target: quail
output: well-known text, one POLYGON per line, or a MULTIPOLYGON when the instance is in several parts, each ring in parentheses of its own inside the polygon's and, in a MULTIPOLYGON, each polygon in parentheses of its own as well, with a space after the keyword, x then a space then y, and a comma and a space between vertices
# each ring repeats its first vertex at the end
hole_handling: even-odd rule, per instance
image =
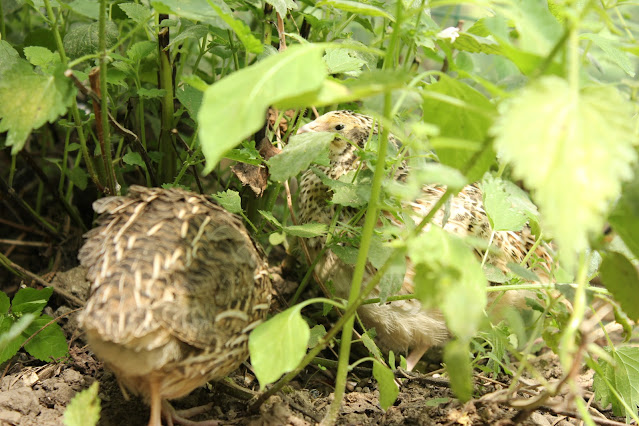
POLYGON ((202 196, 177 188, 166 189, 131 186, 128 195, 107 197, 96 201, 93 206, 99 217, 97 226, 85 235, 86 240, 79 253, 80 263, 88 269, 87 276, 92 284, 89 299, 79 319, 91 348, 116 375, 121 386, 143 397, 150 405, 150 425, 161 425, 162 415, 170 423, 182 420, 166 400, 182 397, 208 381, 223 378, 248 358, 248 334, 265 318, 269 308, 271 287, 264 255, 248 234, 240 219, 202 196))
MULTIPOLYGON (((449 336, 443 315, 438 309, 424 309, 419 301, 412 299, 382 304, 367 304, 360 307, 358 312, 366 328, 375 328, 379 345, 384 349, 400 353, 408 353, 407 362, 409 369, 413 368, 429 347, 443 343, 449 336)), ((328 166, 316 165, 317 170, 335 180, 348 172, 360 167, 359 149, 363 148, 370 135, 379 132, 371 117, 349 111, 330 111, 300 128, 298 133, 315 132, 332 132, 338 135, 330 145, 328 166)), ((460 235, 471 235, 488 241, 491 235, 491 227, 483 205, 481 188, 476 184, 466 185, 456 196, 451 198, 448 212, 442 209, 435 214, 432 223, 449 232, 460 235)), ((299 198, 300 223, 316 222, 330 224, 337 207, 330 202, 332 194, 329 188, 313 170, 307 170, 301 178, 299 198)), ((526 225, 520 232, 500 231, 494 233, 492 243, 496 250, 489 251, 486 262, 506 272, 508 262, 520 263, 534 246, 535 238, 530 228, 526 225)), ((354 266, 345 264, 332 250, 327 250, 322 259, 317 263, 315 271, 322 280, 332 279, 337 297, 348 298, 354 266)), ((445 186, 427 185, 422 188, 419 198, 404 206, 413 211, 417 219, 424 218, 446 190, 445 186)), ((543 279, 548 278, 553 262, 549 245, 542 244, 535 248, 535 253, 540 261, 535 264, 534 272, 543 279)), ((413 294, 412 277, 414 273, 409 264, 399 294, 413 294)), ((321 236, 307 241, 312 258, 318 255, 325 241, 321 236)), ((501 304, 522 304, 523 297, 514 295, 502 298, 501 304)), ((354 213, 351 208, 343 208, 341 221, 349 221, 354 213)), ((410 171, 404 164, 396 175, 396 179, 403 180, 410 171)), ((369 278, 376 270, 369 262, 366 268, 369 278)), ((389 143, 397 146, 397 139, 390 134, 389 143)), ((477 255, 483 256, 484 252, 478 250, 477 255)))

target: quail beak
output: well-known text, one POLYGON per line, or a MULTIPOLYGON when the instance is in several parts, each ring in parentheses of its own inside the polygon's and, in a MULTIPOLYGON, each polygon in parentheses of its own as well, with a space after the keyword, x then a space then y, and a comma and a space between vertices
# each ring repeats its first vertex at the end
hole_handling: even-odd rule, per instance
POLYGON ((306 133, 314 131, 314 129, 313 122, 311 122, 307 124, 298 129, 297 133, 295 134, 299 134, 306 133))

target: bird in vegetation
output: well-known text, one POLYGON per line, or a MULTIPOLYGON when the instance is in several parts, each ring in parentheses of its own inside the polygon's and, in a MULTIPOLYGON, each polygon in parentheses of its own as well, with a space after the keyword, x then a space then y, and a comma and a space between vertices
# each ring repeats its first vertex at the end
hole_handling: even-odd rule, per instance
MULTIPOLYGON (((360 306, 358 313, 367 328, 375 328, 378 342, 383 349, 406 353, 408 368, 412 369, 429 347, 443 343, 449 336, 442 313, 436 309, 425 309, 418 300, 411 299, 382 304, 368 304, 360 306)), ((317 170, 334 180, 351 171, 358 169, 362 164, 359 154, 372 134, 378 133, 378 127, 371 117, 349 111, 332 111, 321 116, 300 128, 298 133, 315 132, 332 132, 338 135, 330 145, 328 166, 316 165, 317 170)), ((477 184, 466 185, 456 196, 450 198, 448 210, 443 208, 435 214, 432 223, 453 234, 478 237, 488 242, 492 233, 490 223, 483 206, 482 191, 477 184)), ((544 244, 535 246, 535 238, 529 226, 525 226, 520 232, 498 231, 492 235, 492 246, 497 250, 490 250, 486 258, 486 262, 505 272, 509 262, 521 263, 533 247, 536 261, 533 270, 538 276, 548 278, 553 262, 549 247, 544 244)), ((332 192, 315 170, 306 170, 301 179, 299 198, 300 221, 304 223, 315 222, 330 224, 337 210, 337 206, 331 203, 332 192)), ((337 297, 348 298, 354 267, 345 263, 331 250, 327 250, 322 259, 318 261, 315 270, 321 280, 332 279, 337 297)), ((416 223, 428 214, 433 206, 446 190, 444 186, 424 185, 417 200, 405 202, 403 207, 409 211, 416 223)), ((409 262, 399 295, 414 293, 412 278, 414 273, 409 262)), ((307 241, 312 258, 317 256, 326 240, 323 236, 307 241)), ((340 222, 349 222, 358 210, 344 207, 340 214, 340 222)), ((404 180, 410 171, 404 163, 395 174, 395 179, 404 180)), ((367 278, 371 277, 377 270, 369 263, 367 267, 367 278)), ((389 143, 397 147, 398 141, 390 134, 389 143)), ((515 299, 504 298, 503 303, 516 303, 515 299)), ((389 215, 387 216, 399 226, 404 226, 389 215)), ((477 249, 477 256, 484 256, 484 251, 477 249)), ((377 297, 378 289, 371 297, 377 297)))
POLYGON ((121 385, 136 394, 142 395, 151 406, 149 425, 161 425, 161 415, 170 423, 184 421, 166 400, 182 397, 208 381, 223 378, 248 358, 248 335, 266 316, 270 305, 271 285, 263 253, 250 237, 240 219, 202 196, 177 188, 166 189, 131 186, 128 196, 104 197, 93 204, 94 210, 100 214, 97 226, 85 235, 86 241, 79 253, 80 263, 88 269, 87 275, 92 284, 89 300, 79 319, 92 349, 116 375, 121 385))

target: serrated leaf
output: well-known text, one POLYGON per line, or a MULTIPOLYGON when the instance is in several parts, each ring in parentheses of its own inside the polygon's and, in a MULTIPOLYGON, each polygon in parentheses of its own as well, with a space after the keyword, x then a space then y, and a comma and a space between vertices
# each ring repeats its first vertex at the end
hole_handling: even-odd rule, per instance
POLYGON ((53 287, 46 287, 40 290, 26 287, 19 290, 14 297, 12 301, 12 312, 17 313, 31 313, 38 315, 42 312, 53 292, 53 287))
POLYGON ((63 420, 65 426, 96 426, 100 418, 101 402, 98 396, 99 383, 96 379, 90 387, 76 394, 68 404, 64 412, 63 420))
MULTIPOLYGON (((423 93, 424 100, 423 105, 425 122, 437 125, 440 131, 439 137, 454 138, 482 143, 487 138, 489 129, 492 124, 492 118, 496 113, 495 106, 481 93, 462 82, 453 79, 447 76, 441 76, 440 81, 427 86, 423 93)), ((457 169, 462 169, 476 152, 463 150, 456 148, 441 148, 436 151, 440 162, 457 169)), ((494 152, 489 148, 484 150, 471 169, 465 174, 470 182, 479 180, 494 162, 494 152)))
POLYGON ((88 182, 88 175, 86 171, 80 167, 75 167, 71 169, 67 168, 65 171, 67 176, 71 182, 80 189, 82 190, 86 189, 88 182))
POLYGON ((627 74, 631 77, 635 77, 634 65, 628 56, 628 54, 616 46, 615 47, 616 42, 614 39, 610 39, 594 34, 583 34, 579 37, 593 41, 596 46, 603 50, 606 55, 606 58, 617 65, 627 74))
POLYGON ((238 214, 242 212, 241 199, 238 192, 230 189, 224 192, 221 191, 212 196, 221 206, 227 210, 232 213, 238 214))
POLYGON ((155 53, 157 48, 157 44, 153 42, 149 41, 142 41, 132 44, 127 50, 127 54, 128 58, 135 62, 139 61, 143 59, 152 53, 155 53))
POLYGON ((600 266, 599 270, 602 282, 620 304, 623 310, 632 320, 639 321, 639 275, 635 267, 625 256, 620 253, 614 252, 606 252, 602 254, 603 261, 600 266))
POLYGON ((127 153, 122 157, 122 160, 125 164, 134 165, 142 167, 145 167, 145 164, 140 154, 136 152, 131 151, 127 153))
POLYGON ((486 173, 481 183, 484 207, 489 218, 491 226, 494 231, 520 231, 530 218, 536 219, 537 215, 537 208, 529 199, 526 193, 515 185, 498 177, 493 177, 490 173, 486 173))
POLYGON ((302 305, 296 305, 276 315, 267 321, 259 325, 249 336, 249 348, 251 363, 262 389, 268 384, 275 382, 279 377, 295 368, 305 355, 310 335, 310 328, 300 313, 302 305))
POLYGON ((164 89, 150 88, 152 89, 143 88, 139 88, 138 90, 137 88, 137 93, 140 97, 149 99, 158 98, 164 97, 166 94, 166 90, 164 89))
POLYGON ((326 330, 324 326, 320 324, 319 324, 315 326, 310 330, 310 335, 308 343, 308 348, 312 348, 316 346, 319 342, 320 339, 326 335, 326 330))
POLYGON ((385 410, 392 406, 396 400, 399 393, 399 390, 395 380, 393 372, 387 367, 377 361, 374 361, 373 366, 373 375, 377 381, 380 394, 379 400, 381 408, 385 410))
POLYGON ((30 46, 24 48, 24 52, 25 56, 29 62, 35 66, 39 66, 44 69, 49 65, 53 63, 60 63, 60 58, 58 54, 50 51, 50 50, 44 47, 38 46, 30 46))
POLYGON ((326 75, 326 71, 321 58, 323 47, 309 44, 291 47, 282 53, 268 57, 257 63, 234 73, 210 86, 206 91, 198 116, 200 127, 199 134, 206 162, 205 173, 210 172, 227 151, 239 144, 242 140, 255 132, 263 125, 266 111, 269 105, 307 93, 318 91, 326 75), (233 110, 233 120, 220 119, 233 110))
POLYGON ((568 268, 574 265, 574 254, 588 248, 588 236, 603 229, 606 212, 612 200, 618 197, 621 191, 621 181, 632 177, 631 165, 637 158, 632 144, 636 141, 632 121, 633 107, 614 87, 606 86, 583 89, 578 93, 573 92, 568 83, 558 77, 548 76, 536 81, 523 90, 510 104, 506 113, 501 116, 491 131, 496 136, 495 144, 502 158, 513 165, 513 174, 524 181, 525 185, 534 191, 534 198, 543 216, 548 235, 554 236, 568 268))
POLYGON ((374 333, 374 329, 370 329, 372 330, 367 330, 367 332, 361 335, 361 341, 367 349, 369 353, 376 357, 383 358, 383 355, 381 351, 377 346, 374 341, 375 334, 374 333))
POLYGON ((375 6, 355 1, 343 0, 324 0, 317 3, 316 6, 321 6, 328 5, 338 9, 360 15, 384 17, 394 22, 395 18, 384 10, 375 6))
POLYGON ((357 261, 358 249, 354 247, 350 246, 343 246, 334 244, 330 246, 331 251, 337 255, 341 261, 347 264, 351 265, 355 265, 357 261))
POLYGON ((68 352, 68 347, 64 333, 59 325, 55 322, 48 324, 53 319, 47 315, 43 315, 39 318, 35 319, 23 333, 23 337, 30 337, 41 329, 43 329, 27 343, 24 348, 29 354, 42 361, 51 361, 52 358, 59 358, 65 356, 68 352))
POLYGON ((23 335, 24 332, 36 318, 36 315, 30 313, 22 315, 15 323, 11 318, 5 316, 0 316, 0 365, 15 355, 20 348, 22 344, 26 339, 23 335))
POLYGON ((318 223, 305 223, 307 224, 286 226, 282 227, 282 230, 286 233, 298 237, 306 238, 310 238, 324 235, 327 233, 328 227, 327 225, 318 223))
POLYGON ((622 195, 618 200, 612 212, 609 217, 610 224, 636 258, 639 258, 639 226, 637 226, 637 217, 639 217, 639 175, 637 172, 639 169, 635 166, 634 170, 635 178, 623 185, 622 195))
POLYGON ((287 10, 296 10, 298 7, 296 3, 292 0, 266 0, 266 2, 272 5, 276 11, 283 19, 287 14, 287 10))
POLYGON ((23 147, 31 131, 42 126, 47 122, 52 122, 67 111, 67 107, 71 104, 75 91, 69 79, 64 77, 61 72, 57 72, 53 75, 43 75, 37 74, 31 71, 23 72, 9 72, 0 79, 0 132, 9 131, 4 145, 12 147, 11 155, 16 155, 23 147))
POLYGON ((198 40, 208 35, 209 31, 209 27, 205 25, 192 25, 173 38, 169 44, 169 47, 175 44, 181 43, 185 40, 189 39, 193 39, 198 40))
POLYGON ((143 5, 134 3, 121 3, 117 6, 131 19, 137 23, 142 23, 146 22, 150 19, 154 12, 149 8, 143 5))
POLYGON ((452 333, 460 338, 469 339, 474 336, 477 331, 486 303, 486 293, 485 289, 487 282, 480 264, 470 248, 463 243, 459 238, 444 231, 440 228, 434 226, 417 238, 408 241, 408 252, 415 269, 414 282, 416 296, 428 307, 436 306, 441 310, 452 333))
POLYGON ((188 112, 190 117, 197 120, 198 113, 202 102, 203 93, 189 84, 184 84, 176 89, 176 95, 181 104, 185 107, 188 112))
POLYGON ((639 404, 639 348, 635 347, 622 347, 614 349, 606 348, 604 349, 611 354, 614 364, 611 364, 601 357, 598 362, 599 368, 594 377, 593 387, 595 391, 595 396, 597 400, 601 401, 602 406, 607 407, 611 402, 614 416, 626 416, 627 421, 631 417, 624 407, 607 385, 606 381, 615 389, 624 401, 635 413, 639 404))
POLYGON ((496 41, 467 32, 459 32, 459 36, 452 44, 454 48, 458 50, 472 53, 501 54, 501 47, 496 41))
POLYGON ((210 7, 213 8, 224 21, 234 32, 242 43, 247 51, 251 53, 259 54, 263 52, 263 46, 259 39, 256 38, 252 33, 250 27, 246 25, 243 21, 234 18, 231 13, 225 13, 222 8, 214 3, 209 3, 210 7))
POLYGON ((451 388, 456 396, 462 403, 471 399, 473 390, 472 379, 472 368, 470 360, 470 347, 468 342, 456 339, 446 344, 444 351, 444 361, 446 364, 446 370, 450 379, 451 388))
POLYGON ((335 138, 335 134, 326 132, 309 132, 297 135, 290 138, 289 142, 282 151, 267 161, 269 168, 270 176, 273 181, 284 181, 296 175, 302 171, 307 170, 312 162, 322 161, 327 162, 330 144, 335 138))
MULTIPOLYGON (((93 54, 97 52, 99 48, 99 26, 98 22, 88 24, 82 23, 71 28, 64 37, 64 48, 68 56, 72 58, 76 58, 85 55, 93 54)), ((105 36, 107 49, 111 48, 117 41, 119 34, 117 25, 111 21, 107 21, 105 36)))
POLYGON ((367 62, 362 59, 351 49, 340 48, 338 49, 327 49, 323 59, 325 61, 329 74, 347 73, 350 75, 359 75, 362 67, 367 62))
POLYGON ((258 211, 259 213, 271 223, 277 227, 277 228, 281 228, 282 226, 278 219, 276 219, 274 215, 270 212, 259 210, 258 211))
MULTIPOLYGON (((28 62, 21 58, 19 54, 9 43, 4 40, 0 40, 0 77, 8 70, 14 67, 16 67, 21 71, 25 69, 30 71, 31 68, 28 62)), ((12 72, 18 72, 16 69, 12 72)))

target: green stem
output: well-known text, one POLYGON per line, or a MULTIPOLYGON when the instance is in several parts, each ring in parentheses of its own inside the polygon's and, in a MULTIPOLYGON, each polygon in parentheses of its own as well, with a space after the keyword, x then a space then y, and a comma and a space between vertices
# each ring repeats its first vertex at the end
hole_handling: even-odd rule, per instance
POLYGON ((5 24, 4 15, 2 7, 2 3, 0 0, 0 39, 5 38, 6 38, 6 29, 5 24))
POLYGON ((233 59, 235 67, 236 72, 240 69, 239 60, 235 46, 233 40, 233 35, 231 31, 227 30, 228 35, 229 45, 231 49, 233 59))
POLYGON ((106 13, 107 0, 100 0, 99 21, 99 67, 101 100, 101 117, 103 134, 104 150, 101 154, 105 159, 107 186, 109 190, 110 195, 117 195, 116 188, 116 181, 114 173, 111 151, 111 142, 108 115, 109 108, 108 103, 107 70, 106 29, 106 22, 107 18, 106 13))

